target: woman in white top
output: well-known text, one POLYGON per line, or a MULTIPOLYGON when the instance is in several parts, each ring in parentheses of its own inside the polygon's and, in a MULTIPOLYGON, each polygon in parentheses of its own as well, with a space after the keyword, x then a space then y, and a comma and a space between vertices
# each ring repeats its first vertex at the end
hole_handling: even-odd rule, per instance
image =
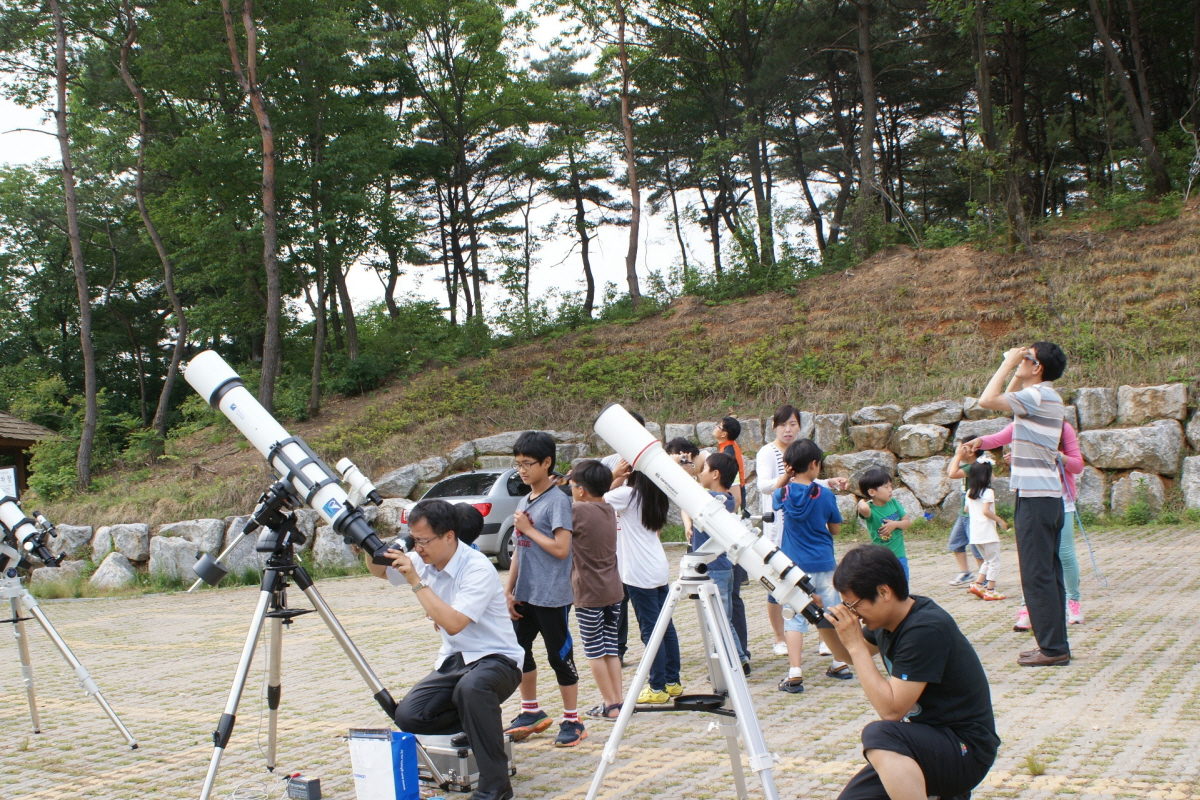
MULTIPOLYGON (((775 490, 785 485, 789 479, 785 473, 783 457, 784 452, 800 432, 799 411, 791 405, 785 404, 776 409, 772 420, 775 436, 774 442, 761 448, 756 455, 757 488, 761 495, 759 509, 765 512, 772 508, 772 495, 775 490)), ((768 594, 767 611, 775 640, 774 651, 775 655, 786 655, 786 644, 784 640, 784 624, 781 606, 768 594)), ((778 514, 773 522, 762 522, 763 534, 779 547, 782 537, 782 519, 778 514)))

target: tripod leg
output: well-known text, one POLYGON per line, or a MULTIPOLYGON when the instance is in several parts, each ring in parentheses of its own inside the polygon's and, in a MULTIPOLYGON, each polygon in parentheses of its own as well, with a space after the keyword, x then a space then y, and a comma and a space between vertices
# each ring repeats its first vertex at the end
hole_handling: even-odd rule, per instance
POLYGON ((84 690, 86 696, 93 697, 114 725, 126 740, 131 749, 137 749, 137 743, 103 696, 100 690, 84 666, 78 660, 38 606, 35 598, 26 591, 22 599, 30 614, 37 620, 53 643, 71 667, 84 690))
MULTIPOLYGON (((711 583, 704 594, 706 611, 706 621, 718 644, 719 660, 731 702, 747 753, 750 769, 758 775, 767 800, 777 800, 778 795, 773 778, 774 758, 768 749, 757 718, 750 693, 740 663, 728 620, 725 616, 717 588, 711 583)), ((731 758, 735 759, 734 768, 735 781, 738 785, 740 797, 745 797, 745 784, 735 738, 732 739, 730 751, 731 758)))
POLYGON ((200 800, 208 800, 212 790, 223 752, 229 741, 235 721, 237 709, 261 631, 264 619, 271 597, 277 574, 275 570, 268 568, 263 575, 259 600, 255 610, 223 714, 213 735, 214 750, 204 782, 200 800))
POLYGON ((268 653, 268 681, 267 692, 268 714, 268 740, 266 758, 268 772, 273 771, 276 764, 278 710, 281 697, 281 660, 282 656, 283 620, 279 618, 272 618, 269 634, 270 642, 268 653))
POLYGON ((390 693, 381 683, 321 595, 317 591, 310 577, 302 567, 296 566, 293 572, 293 578, 298 588, 302 590, 333 635, 336 640, 372 691, 374 698, 388 715, 390 719, 394 719, 396 704, 390 693))
POLYGON ((12 597, 10 601, 14 622, 14 635, 17 641, 20 660, 20 667, 31 717, 34 734, 40 733, 40 721, 37 707, 32 667, 27 635, 22 617, 23 607, 18 597, 12 597))
MULTIPOLYGON (((736 680, 730 674, 728 637, 722 637, 721 625, 728 629, 728 623, 724 615, 717 587, 711 583, 701 587, 697 599, 708 658, 710 677, 714 693, 728 693, 731 681, 736 680)), ((737 796, 742 800, 746 800, 748 793, 744 771, 741 761, 741 752, 737 742, 738 728, 738 718, 720 717, 719 726, 727 744, 737 796)))
POLYGON ((602 754, 601 760, 585 800, 594 800, 602 786, 607 770, 615 761, 622 736, 633 715, 638 695, 647 682, 652 664, 672 619, 682 593, 682 586, 677 580, 671 587, 630 687, 602 754))

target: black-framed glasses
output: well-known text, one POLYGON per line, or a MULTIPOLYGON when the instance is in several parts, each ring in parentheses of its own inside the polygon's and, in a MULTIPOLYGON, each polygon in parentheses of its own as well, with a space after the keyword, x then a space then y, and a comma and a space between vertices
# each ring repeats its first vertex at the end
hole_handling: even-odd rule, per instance
POLYGON ((537 465, 540 462, 532 461, 514 461, 514 467, 517 471, 522 472, 526 471, 537 465))
POLYGON ((859 616, 856 610, 856 606, 862 602, 864 598, 860 597, 852 603, 847 603, 843 602, 843 605, 849 610, 857 616, 859 616))

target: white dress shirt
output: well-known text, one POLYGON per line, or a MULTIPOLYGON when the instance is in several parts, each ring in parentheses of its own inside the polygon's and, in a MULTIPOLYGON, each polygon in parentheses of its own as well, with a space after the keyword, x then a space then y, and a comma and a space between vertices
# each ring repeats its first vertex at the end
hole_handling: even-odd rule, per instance
MULTIPOLYGON (((524 659, 524 652, 517 641, 500 580, 490 560, 480 552, 459 542, 455 553, 441 571, 427 564, 414 551, 408 554, 420 579, 443 601, 471 620, 459 633, 452 635, 441 629, 442 643, 435 665, 437 669, 448 656, 461 653, 465 663, 472 663, 482 657, 495 654, 507 657, 520 667, 524 659)), ((402 574, 392 566, 386 569, 387 579, 394 585, 409 588, 402 574)))

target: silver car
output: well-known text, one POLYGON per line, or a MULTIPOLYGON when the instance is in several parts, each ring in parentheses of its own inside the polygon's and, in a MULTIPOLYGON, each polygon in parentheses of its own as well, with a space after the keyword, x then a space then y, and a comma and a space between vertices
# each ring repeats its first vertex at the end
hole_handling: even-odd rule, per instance
MULTIPOLYGON (((520 498, 530 492, 530 487, 522 482, 515 468, 500 469, 484 469, 452 475, 437 482, 420 499, 442 499, 452 503, 466 503, 475 507, 484 517, 483 531, 474 544, 486 555, 495 557, 499 568, 508 570, 515 550, 513 516, 520 498)), ((409 535, 407 513, 402 511, 400 529, 401 536, 409 535)))

